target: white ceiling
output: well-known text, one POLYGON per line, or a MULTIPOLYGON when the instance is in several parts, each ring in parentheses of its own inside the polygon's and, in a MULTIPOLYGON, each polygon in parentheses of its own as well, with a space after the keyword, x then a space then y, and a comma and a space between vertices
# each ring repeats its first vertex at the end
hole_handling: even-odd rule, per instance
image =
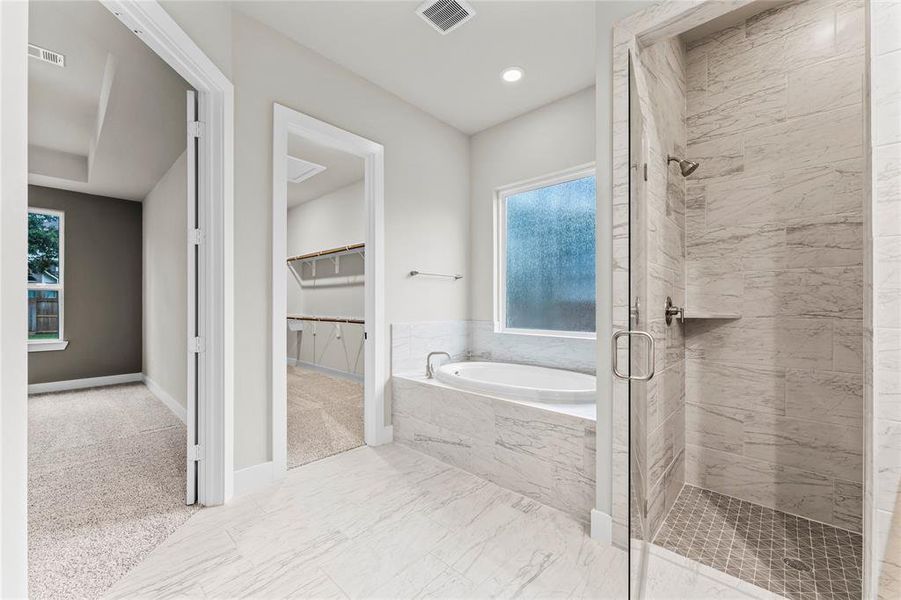
POLYGON ((288 155, 324 166, 326 170, 299 183, 288 182, 288 207, 292 208, 309 201, 354 183, 363 179, 363 160, 359 157, 339 150, 313 143, 303 138, 289 134, 288 141, 288 155))
POLYGON ((29 2, 29 42, 66 55, 66 65, 64 69, 29 58, 29 183, 137 201, 142 200, 183 151, 186 144, 186 82, 98 2, 70 1, 57 2, 29 2))
POLYGON ((443 37, 414 13, 419 2, 362 2, 268 1, 236 3, 239 10, 387 90, 458 129, 471 134, 593 85, 595 80, 595 3, 566 1, 500 2, 471 1, 477 15, 458 29, 443 37), (524 68, 525 76, 518 84, 506 84, 498 77, 504 68, 515 65, 524 68))

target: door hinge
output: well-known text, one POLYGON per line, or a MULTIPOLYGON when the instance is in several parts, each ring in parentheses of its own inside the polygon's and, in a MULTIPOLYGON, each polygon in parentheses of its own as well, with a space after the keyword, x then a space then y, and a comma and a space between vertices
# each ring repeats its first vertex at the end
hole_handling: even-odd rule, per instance
POLYGON ((199 461, 203 459, 203 449, 201 445, 196 444, 191 447, 190 460, 195 461, 199 461))
POLYGON ((188 133, 193 137, 198 138, 202 137, 203 131, 203 123, 199 121, 193 121, 188 123, 188 133))
POLYGON ((194 353, 200 353, 204 352, 204 341, 202 337, 193 337, 189 343, 189 350, 194 353))
POLYGON ((647 163, 643 163, 643 179, 644 181, 648 181, 648 167, 647 163))
POLYGON ((192 229, 189 234, 189 240, 191 244, 195 245, 199 245, 203 243, 204 239, 204 235, 202 229, 192 229))

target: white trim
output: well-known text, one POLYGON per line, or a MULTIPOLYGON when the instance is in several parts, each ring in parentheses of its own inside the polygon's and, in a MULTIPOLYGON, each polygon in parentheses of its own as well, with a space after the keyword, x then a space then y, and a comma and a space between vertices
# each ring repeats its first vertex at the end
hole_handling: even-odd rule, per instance
POLYGON ((46 340, 28 340, 28 353, 35 352, 58 351, 65 350, 69 344, 69 340, 55 340, 50 339, 46 340))
POLYGON ((613 523, 612 516, 606 513, 596 509, 592 509, 590 513, 590 537, 605 545, 612 545, 613 539, 612 531, 613 529, 613 523))
POLYGON ((314 142, 364 158, 364 201, 367 218, 365 268, 364 314, 366 337, 364 372, 364 438, 367 445, 383 444, 392 441, 392 429, 385 426, 385 410, 384 391, 388 385, 387 356, 390 345, 386 334, 384 297, 384 149, 382 145, 274 102, 273 109, 272 252, 271 368, 272 444, 271 453, 275 476, 282 477, 287 471, 287 385, 285 364, 281 357, 286 356, 287 336, 285 324, 287 309, 287 234, 285 225, 287 210, 286 156, 289 132, 314 142))
POLYGON ((275 469, 273 461, 270 461, 235 471, 234 476, 234 497, 254 492, 266 486, 275 480, 275 469))
POLYGON ((534 329, 506 328, 506 229, 504 225, 506 221, 506 199, 510 196, 587 177, 596 177, 596 162, 589 162, 545 175, 498 187, 494 193, 494 221, 493 225, 494 253, 493 289, 494 293, 494 332, 500 334, 529 335, 562 338, 596 339, 596 332, 564 331, 534 329))
POLYGON ((288 356, 288 363, 293 366, 300 367, 320 372, 343 379, 360 383, 364 383, 365 379, 364 375, 344 371, 300 360, 294 357, 288 356))
POLYGON ((175 416, 179 418, 182 423, 186 423, 186 407, 183 406, 176 400, 157 383, 151 378, 145 375, 142 375, 143 382, 151 393, 172 412, 175 416))
POLYGON ((27 166, 28 82, 27 72, 28 8, 27 2, 0 2, 0 136, 0 263, 0 598, 26 598, 28 593, 27 544, 27 460, 28 454, 27 431, 27 283, 24 271, 27 248, 27 166))
POLYGON ((203 131, 200 139, 199 196, 204 241, 201 245, 201 269, 199 282, 200 328, 205 350, 201 355, 198 407, 198 441, 205 451, 199 469, 198 501, 205 505, 222 504, 232 495, 234 478, 233 383, 233 351, 234 329, 233 300, 233 186, 234 89, 228 79, 156 1, 100 0, 106 7, 153 50, 197 91, 203 131))
POLYGON ((116 375, 86 378, 33 384, 28 385, 28 395, 37 394, 108 386, 139 382, 143 382, 143 377, 142 373, 131 373, 116 375))

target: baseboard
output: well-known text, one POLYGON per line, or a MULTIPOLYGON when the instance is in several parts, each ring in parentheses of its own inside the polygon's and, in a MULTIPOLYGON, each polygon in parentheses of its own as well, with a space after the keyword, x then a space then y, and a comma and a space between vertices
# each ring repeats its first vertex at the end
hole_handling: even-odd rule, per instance
POLYGON ((143 373, 130 373, 125 374, 60 381, 31 384, 28 385, 28 394, 38 394, 43 393, 65 391, 130 383, 143 382, 143 373))
POLYGON ((291 356, 287 356, 286 358, 286 362, 288 366, 297 366, 298 362, 296 358, 291 356))
POLYGON ((186 408, 184 407, 151 378, 144 375, 143 381, 150 392, 168 408, 174 414, 184 423, 186 423, 186 408))
POLYGON ((234 471, 234 497, 253 492, 258 490, 273 482, 274 478, 274 463, 271 461, 234 471))
POLYGON ((608 514, 592 508, 590 515, 590 537, 605 545, 611 545, 613 541, 613 522, 612 517, 608 514))
POLYGON ((294 362, 292 366, 297 366, 317 371, 340 378, 362 383, 364 380, 364 376, 314 364, 289 357, 289 361, 293 360, 294 362))

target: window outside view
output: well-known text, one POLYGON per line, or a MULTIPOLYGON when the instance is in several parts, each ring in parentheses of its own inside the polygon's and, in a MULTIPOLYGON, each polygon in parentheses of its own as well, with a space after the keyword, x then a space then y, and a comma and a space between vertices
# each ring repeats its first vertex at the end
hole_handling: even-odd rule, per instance
POLYGON ((60 298, 62 278, 60 268, 60 242, 62 230, 62 216, 55 213, 30 211, 28 215, 28 340, 56 340, 60 338, 60 317, 61 313, 60 298))

